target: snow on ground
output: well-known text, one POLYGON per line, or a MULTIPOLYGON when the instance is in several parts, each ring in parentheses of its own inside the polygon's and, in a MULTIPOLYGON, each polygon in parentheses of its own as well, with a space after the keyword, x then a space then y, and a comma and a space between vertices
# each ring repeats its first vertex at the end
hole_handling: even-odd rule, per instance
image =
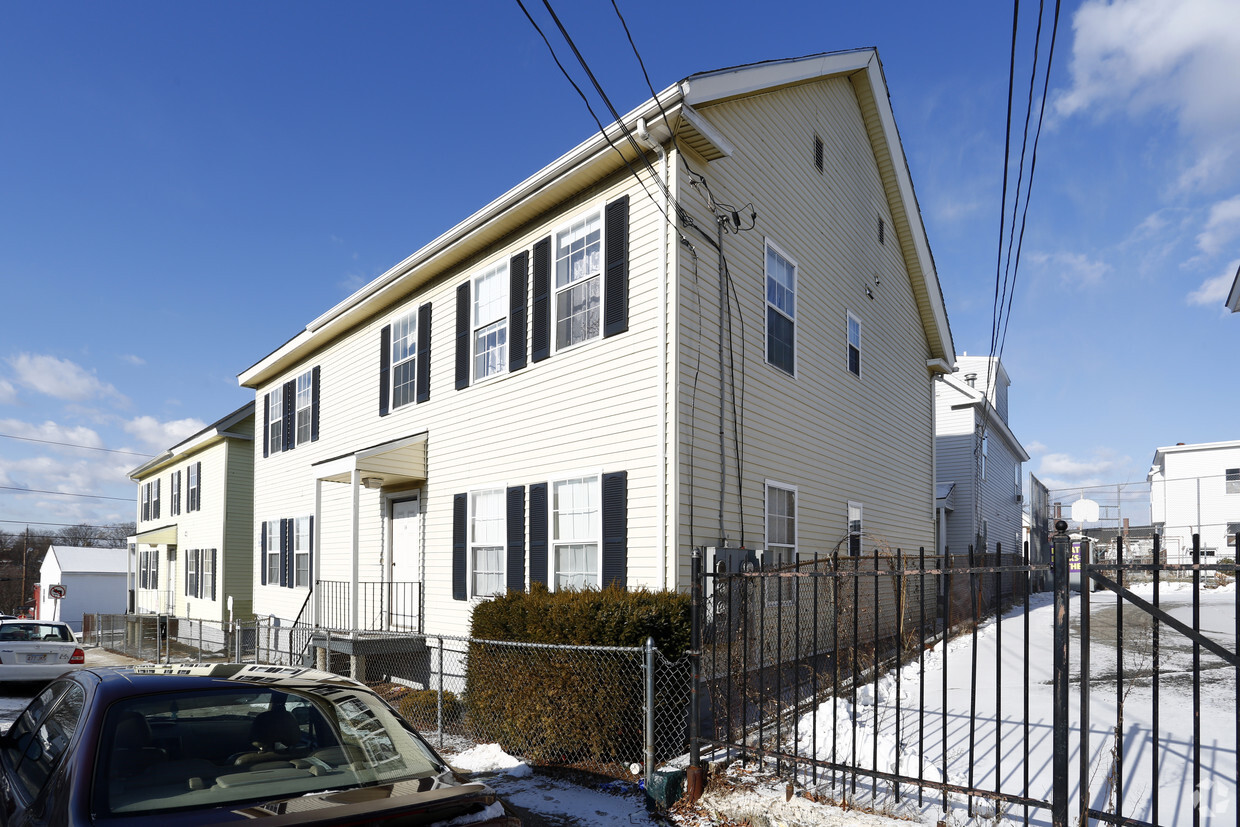
MULTIPOLYGON (((800 754, 892 772, 938 780, 945 772, 951 784, 1023 794, 1028 773, 1028 796, 1051 800, 1053 698, 1052 693, 1053 596, 1033 595, 1028 620, 1030 679, 1024 682, 1025 620, 1023 607, 1011 611, 1000 625, 992 621, 978 627, 976 653, 969 633, 946 643, 946 683, 942 642, 901 671, 898 689, 894 672, 845 696, 823 702, 797 723, 794 739, 800 754), (971 692, 974 669, 978 676, 976 692, 971 692)), ((1160 634, 1158 723, 1159 813, 1152 813, 1153 698, 1151 630, 1147 614, 1131 606, 1124 608, 1124 669, 1132 677, 1124 686, 1123 802, 1123 815, 1170 825, 1191 825, 1194 799, 1191 762, 1193 719, 1191 644, 1164 624, 1160 634)), ((1202 795, 1203 821, 1236 822, 1236 670, 1203 651, 1200 670, 1202 795)), ((1108 592, 1091 594, 1090 709, 1089 751, 1091 807, 1108 809, 1117 715, 1116 597, 1108 592)), ((1079 796, 1078 768, 1081 743, 1080 645, 1081 595, 1071 599, 1070 775, 1073 799, 1079 796)), ((1201 591, 1201 627, 1208 636, 1235 652, 1235 585, 1201 591)), ((942 818, 938 804, 919 811, 909 801, 907 784, 902 805, 896 807, 888 791, 871 798, 867 779, 857 776, 858 799, 922 821, 942 818)), ((1192 586, 1163 584, 1160 589, 1160 608, 1191 624, 1192 586)), ((1005 816, 1013 821, 1023 819, 1023 807, 1007 806, 1005 816)), ((965 818, 961 799, 951 801, 953 819, 965 818)), ((1049 811, 1032 811, 1032 823, 1049 823, 1049 811)), ((979 806, 981 818, 993 817, 990 805, 979 806)), ((1139 593, 1150 599, 1153 586, 1142 586, 1139 593)))

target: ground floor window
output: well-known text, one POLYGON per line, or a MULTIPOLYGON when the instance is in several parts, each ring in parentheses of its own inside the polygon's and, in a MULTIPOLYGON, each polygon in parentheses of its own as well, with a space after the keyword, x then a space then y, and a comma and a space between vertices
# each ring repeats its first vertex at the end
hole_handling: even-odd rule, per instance
POLYGON ((503 487, 471 492, 469 501, 471 578, 471 595, 480 597, 503 593, 505 585, 504 558, 505 520, 503 487))
POLYGON ((551 533, 553 546, 554 584, 556 589, 569 588, 597 588, 599 584, 599 554, 601 543, 601 518, 599 477, 595 475, 552 481, 551 533))

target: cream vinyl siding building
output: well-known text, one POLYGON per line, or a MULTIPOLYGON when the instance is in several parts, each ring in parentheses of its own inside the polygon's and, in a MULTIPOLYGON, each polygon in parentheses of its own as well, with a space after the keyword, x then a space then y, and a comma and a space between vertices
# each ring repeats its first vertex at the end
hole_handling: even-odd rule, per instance
POLYGON ((865 547, 930 547, 934 536, 933 377, 954 365, 950 330, 876 52, 864 49, 691 76, 569 152, 322 315, 238 377, 255 395, 254 491, 255 613, 320 625, 345 604, 348 627, 465 634, 475 602, 507 589, 605 586, 686 589, 693 547, 742 546, 777 550, 781 562, 827 553, 854 533, 865 547))
POLYGON ((1015 553, 1022 552, 1023 464, 1030 458, 1008 425, 1008 374, 997 358, 959 356, 957 357, 957 372, 936 382, 937 479, 940 491, 938 506, 939 529, 938 534, 939 551, 948 550, 954 555, 965 555, 971 547, 977 551, 1015 553))
POLYGON ((130 538, 129 572, 130 610, 222 623, 230 620, 228 598, 232 597, 232 617, 248 617, 252 611, 254 428, 254 404, 249 403, 129 473, 139 490, 136 534, 130 538))

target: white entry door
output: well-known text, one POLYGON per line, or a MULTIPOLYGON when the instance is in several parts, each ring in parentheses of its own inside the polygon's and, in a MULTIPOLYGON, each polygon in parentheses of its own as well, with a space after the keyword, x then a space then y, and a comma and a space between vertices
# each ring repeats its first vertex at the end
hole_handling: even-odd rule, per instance
POLYGON ((391 505, 391 571, 389 580, 390 598, 390 626, 395 629, 419 631, 419 623, 421 548, 421 529, 420 498, 416 495, 410 498, 393 501, 391 505))

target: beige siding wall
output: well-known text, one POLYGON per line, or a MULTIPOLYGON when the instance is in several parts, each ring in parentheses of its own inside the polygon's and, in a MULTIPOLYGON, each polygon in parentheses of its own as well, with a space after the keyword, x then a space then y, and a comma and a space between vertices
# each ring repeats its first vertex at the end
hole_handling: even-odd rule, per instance
MULTIPOLYGON (((257 430, 262 430, 264 393, 316 365, 321 368, 320 440, 264 459, 261 440, 255 444, 255 532, 260 521, 315 513, 315 463, 397 439, 427 432, 427 478, 422 488, 425 628, 454 635, 466 632, 473 601, 453 601, 451 587, 452 495, 481 487, 522 486, 528 486, 577 472, 628 472, 628 584, 638 586, 658 583, 657 537, 659 322, 659 217, 653 204, 629 177, 587 191, 553 215, 532 218, 526 228, 463 267, 443 273, 424 289, 358 327, 297 368, 257 389, 257 430), (628 333, 593 340, 507 375, 454 389, 456 287, 485 267, 529 248, 563 224, 626 193, 630 197, 628 333), (380 337, 383 326, 426 302, 432 303, 430 400, 379 416, 380 337)), ((350 485, 323 481, 318 556, 320 578, 347 581, 351 578, 352 494, 350 485)), ((389 563, 388 498, 408 494, 407 488, 399 492, 360 490, 360 580, 373 582, 386 578, 389 563)), ((292 619, 305 599, 305 590, 256 585, 255 611, 292 619)))
MULTIPOLYGON (((725 499, 720 505, 718 339, 720 324, 717 255, 701 235, 691 235, 699 261, 682 252, 677 305, 682 318, 678 369, 681 585, 688 583, 688 552, 694 545, 737 544, 764 546, 764 481, 797 487, 797 545, 801 554, 827 553, 845 537, 848 502, 861 502, 868 545, 913 550, 933 543, 932 394, 926 362, 930 354, 877 166, 852 85, 836 78, 703 108, 700 113, 736 147, 732 157, 707 164, 690 157, 693 167, 705 175, 716 199, 736 206, 752 202, 759 218, 754 230, 723 236, 732 292, 731 348, 724 352, 738 367, 725 392, 725 499), (796 376, 790 376, 765 362, 765 239, 797 263, 796 376), (847 371, 846 331, 849 312, 861 321, 861 377, 847 371), (743 412, 742 483, 737 494, 731 408, 733 387, 743 412), (813 155, 815 134, 824 142, 824 173, 816 170, 813 155), (885 223, 885 244, 878 243, 879 218, 885 223)), ((682 174, 683 203, 700 227, 715 227, 703 196, 682 174)))

